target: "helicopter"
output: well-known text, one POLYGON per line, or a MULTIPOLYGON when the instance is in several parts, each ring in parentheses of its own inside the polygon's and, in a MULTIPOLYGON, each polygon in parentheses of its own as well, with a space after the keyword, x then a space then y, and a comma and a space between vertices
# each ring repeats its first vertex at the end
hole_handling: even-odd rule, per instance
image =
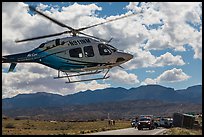
POLYGON ((10 63, 10 67, 8 72, 13 72, 18 62, 19 63, 38 63, 49 67, 54 69, 58 71, 58 75, 53 79, 68 78, 68 83, 72 83, 86 81, 105 79, 107 79, 111 76, 107 76, 109 70, 117 66, 124 68, 120 65, 132 59, 133 55, 124 52, 119 50, 113 46, 109 44, 112 39, 106 40, 81 32, 81 31, 101 25, 110 22, 125 18, 131 16, 135 15, 134 13, 113 19, 100 23, 77 29, 71 27, 66 25, 55 19, 48 16, 39 10, 38 11, 35 7, 29 6, 29 9, 35 12, 43 17, 64 28, 69 30, 58 33, 41 36, 19 40, 15 40, 16 43, 24 42, 62 35, 63 34, 72 34, 68 37, 58 38, 41 43, 38 47, 28 52, 21 53, 9 55, 2 56, 2 63, 10 63), (104 73, 103 77, 76 80, 72 80, 69 78, 73 77, 89 75, 102 73, 103 71, 104 73), (65 73, 62 76, 61 73, 65 73), (84 36, 79 36, 79 34, 82 35, 84 36))

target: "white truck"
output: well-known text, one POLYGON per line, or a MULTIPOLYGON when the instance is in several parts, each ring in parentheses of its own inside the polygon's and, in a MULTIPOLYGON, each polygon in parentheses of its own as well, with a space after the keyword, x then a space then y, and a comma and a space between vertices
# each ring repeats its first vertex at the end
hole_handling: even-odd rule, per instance
POLYGON ((154 122, 155 128, 159 127, 163 127, 168 128, 172 127, 173 119, 174 118, 158 118, 154 120, 154 122))

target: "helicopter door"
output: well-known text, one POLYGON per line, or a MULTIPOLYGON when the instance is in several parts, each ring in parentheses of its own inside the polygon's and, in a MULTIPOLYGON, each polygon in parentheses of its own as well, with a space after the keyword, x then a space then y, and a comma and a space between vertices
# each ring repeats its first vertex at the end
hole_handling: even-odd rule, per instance
POLYGON ((94 53, 93 48, 92 46, 86 46, 82 49, 84 49, 84 53, 85 57, 94 57, 94 53))

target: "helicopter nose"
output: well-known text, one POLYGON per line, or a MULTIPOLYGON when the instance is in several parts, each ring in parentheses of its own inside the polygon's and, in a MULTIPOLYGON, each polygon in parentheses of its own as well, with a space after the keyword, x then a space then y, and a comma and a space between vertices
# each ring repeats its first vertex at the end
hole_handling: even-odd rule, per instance
POLYGON ((132 59, 133 57, 133 55, 126 53, 126 58, 125 56, 126 61, 128 61, 132 59))
POLYGON ((133 55, 126 53, 122 53, 122 57, 117 58, 117 61, 115 62, 124 62, 125 61, 126 62, 132 59, 133 57, 133 55))

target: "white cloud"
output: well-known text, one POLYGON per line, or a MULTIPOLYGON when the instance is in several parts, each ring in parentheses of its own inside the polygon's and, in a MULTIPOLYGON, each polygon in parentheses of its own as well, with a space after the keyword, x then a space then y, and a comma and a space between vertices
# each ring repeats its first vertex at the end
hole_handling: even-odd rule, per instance
POLYGON ((154 64, 157 66, 163 66, 176 65, 180 66, 185 64, 181 56, 177 55, 178 56, 174 56, 170 53, 168 52, 164 54, 157 58, 156 59, 154 64))
POLYGON ((168 82, 178 82, 186 80, 190 78, 190 76, 189 76, 182 71, 182 69, 172 68, 174 69, 168 70, 166 71, 161 74, 157 79, 157 80, 159 83, 168 82))
MULTIPOLYGON (((196 32, 196 35, 192 35, 191 38, 190 36, 191 42, 188 43, 193 47, 195 53, 194 56, 195 59, 201 59, 202 61, 202 45, 200 45, 202 42, 202 37, 198 37, 199 34, 200 36, 199 32, 194 31, 195 34, 196 32)), ((202 28, 201 31, 202 33, 202 28)))
POLYGON ((105 83, 101 83, 101 84, 96 81, 95 80, 90 82, 84 83, 84 82, 68 84, 64 82, 69 81, 65 78, 66 79, 59 79, 55 80, 54 81, 53 76, 57 76, 57 74, 52 76, 48 76, 51 74, 44 75, 46 74, 44 72, 43 75, 39 73, 27 72, 17 71, 19 72, 11 73, 2 73, 2 89, 3 91, 2 96, 3 98, 10 97, 14 96, 20 93, 31 93, 42 92, 55 93, 63 95, 66 95, 76 93, 80 91, 91 90, 101 89, 110 87, 110 84, 105 83))
POLYGON ((132 73, 127 73, 126 71, 118 69, 114 70, 116 71, 112 71, 109 75, 110 75, 110 80, 118 83, 127 84, 133 85, 139 83, 139 81, 136 75, 132 73))
POLYGON ((134 48, 129 51, 136 52, 132 55, 134 55, 134 58, 125 64, 124 63, 124 67, 125 67, 131 70, 134 69, 140 68, 153 67, 158 67, 169 66, 173 65, 180 66, 185 65, 185 63, 182 58, 182 57, 178 55, 174 56, 170 53, 168 52, 158 57, 152 55, 150 51, 143 50, 141 49, 134 48))
POLYGON ((131 69, 129 70, 140 68, 146 67, 153 66, 154 63, 156 59, 156 57, 152 55, 150 51, 146 51, 141 49, 139 49, 136 47, 132 47, 129 52, 134 52, 134 58, 122 66, 124 66, 126 68, 131 69))
POLYGON ((157 83, 156 79, 147 78, 142 82, 144 86, 145 85, 157 84, 157 83))
POLYGON ((86 83, 81 83, 77 84, 75 88, 75 92, 83 91, 87 90, 91 90, 102 89, 110 87, 110 84, 101 84, 99 83, 95 80, 94 80, 90 82, 85 84, 86 83))
MULTIPOLYGON (((201 31, 199 32, 192 27, 188 24, 187 23, 188 21, 202 24, 202 19, 201 21, 200 16, 202 16, 202 3, 200 2, 181 3, 173 2, 153 2, 143 3, 142 2, 141 7, 136 7, 138 3, 132 2, 126 7, 130 9, 138 11, 138 9, 143 10, 143 16, 141 20, 137 20, 138 23, 147 25, 149 24, 160 23, 162 19, 163 23, 163 25, 161 29, 157 30, 152 29, 152 30, 142 32, 140 31, 136 32, 138 33, 142 33, 147 37, 149 41, 148 42, 144 47, 146 49, 163 50, 161 49, 171 48, 177 51, 185 51, 185 48, 182 46, 187 43, 192 43, 191 45, 193 48, 195 52, 194 58, 197 58, 202 59, 202 53, 200 49, 202 49, 202 33, 201 31)), ((202 29, 202 25, 201 24, 200 29, 202 29)))
POLYGON ((45 5, 41 3, 37 6, 37 10, 44 10, 50 6, 46 5, 45 5))
MULTIPOLYGON (((38 73, 32 73, 28 72, 18 71, 19 72, 14 72, 6 73, 8 72, 2 73, 2 91, 3 91, 2 95, 3 99, 5 97, 11 97, 20 93, 30 93, 34 91, 36 92, 37 88, 39 88, 44 84, 41 84, 37 86, 31 87, 33 86, 29 84, 31 83, 40 82, 40 80, 46 78, 46 76, 38 73)), ((42 88, 41 90, 37 90, 39 91, 43 90, 42 88)))
POLYGON ((134 10, 138 12, 142 11, 140 10, 142 9, 136 6, 140 3, 138 2, 130 2, 129 5, 126 6, 126 8, 130 10, 134 10))
POLYGON ((187 80, 192 76, 189 76, 185 73, 184 73, 182 69, 172 68, 174 69, 164 71, 163 73, 156 78, 146 78, 143 82, 142 80, 141 85, 156 84, 171 83, 175 82, 179 82, 187 80))

